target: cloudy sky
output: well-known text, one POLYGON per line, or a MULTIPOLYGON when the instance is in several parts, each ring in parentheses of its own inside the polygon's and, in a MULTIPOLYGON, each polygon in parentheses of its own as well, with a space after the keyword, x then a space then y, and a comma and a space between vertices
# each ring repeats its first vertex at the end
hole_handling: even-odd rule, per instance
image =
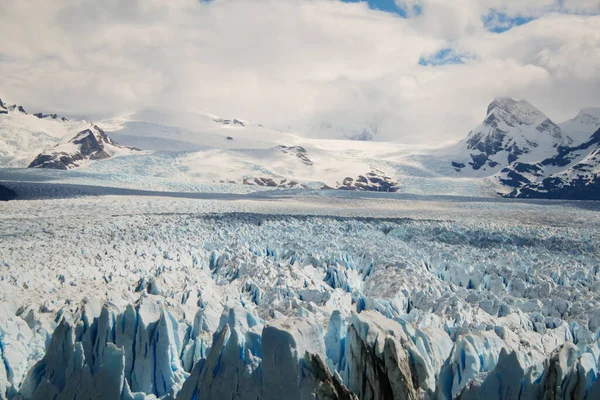
POLYGON ((392 139, 412 143, 433 142, 461 138, 483 119, 487 105, 496 95, 528 100, 558 122, 570 118, 582 107, 600 106, 600 0, 374 0, 370 1, 310 0, 51 0, 0 1, 0 97, 22 104, 34 111, 60 112, 69 115, 108 115, 135 109, 153 108, 211 112, 218 115, 254 120, 280 127, 315 127, 325 121, 337 127, 351 129, 378 124, 381 139, 392 139))

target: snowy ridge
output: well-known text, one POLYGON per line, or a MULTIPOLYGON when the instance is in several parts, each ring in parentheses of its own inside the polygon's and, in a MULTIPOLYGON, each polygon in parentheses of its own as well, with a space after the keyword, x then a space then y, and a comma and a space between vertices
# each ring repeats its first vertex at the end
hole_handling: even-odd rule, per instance
POLYGON ((575 147, 558 147, 556 155, 534 164, 530 163, 515 163, 509 167, 502 170, 497 178, 502 184, 515 189, 507 195, 513 197, 553 198, 576 199, 590 199, 595 200, 600 199, 600 128, 586 140, 587 141, 575 147))
POLYGON ((69 169, 76 168, 94 161, 107 159, 116 156, 129 155, 138 149, 122 146, 120 145, 107 136, 99 127, 92 125, 91 127, 78 133, 76 136, 66 142, 60 143, 50 150, 40 154, 30 163, 29 168, 40 168, 69 169))
MULTIPOLYGON (((88 393, 106 393, 107 398, 162 398, 199 399, 220 397, 263 398, 351 398, 350 390, 360 398, 478 398, 506 398, 505 394, 522 387, 522 399, 537 399, 540 392, 557 394, 551 398, 590 398, 597 389, 600 319, 598 298, 586 294, 599 283, 597 267, 598 235, 596 213, 581 210, 568 218, 574 225, 523 225, 486 210, 486 219, 442 220, 403 220, 265 216, 249 214, 202 216, 182 212, 171 214, 126 214, 105 218, 115 212, 105 204, 98 214, 80 200, 69 200, 54 219, 55 210, 30 219, 28 214, 3 221, 6 245, 0 249, 3 268, 0 286, 5 309, 2 319, 0 385, 8 397, 41 398, 52 392, 68 399, 88 393), (68 215, 79 201, 90 222, 81 227, 81 217, 68 215), (32 269, 23 273, 20 262, 27 253, 32 269), (16 232, 28 232, 26 247, 16 232), (590 223, 576 228, 578 218, 590 223), (51 245, 52 253, 37 250, 51 245)), ((531 208, 538 220, 547 210, 531 208)))
POLYGON ((573 145, 578 145, 588 140, 593 133, 600 128, 600 107, 596 107, 594 108, 590 108, 582 109, 576 117, 559 125, 564 132, 567 132, 570 137, 574 139, 573 145))

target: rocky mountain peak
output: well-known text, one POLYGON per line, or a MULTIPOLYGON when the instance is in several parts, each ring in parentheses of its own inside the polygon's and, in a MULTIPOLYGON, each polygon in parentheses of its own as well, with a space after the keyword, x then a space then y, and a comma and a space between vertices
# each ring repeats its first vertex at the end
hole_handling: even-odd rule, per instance
POLYGON ((41 153, 29 166, 29 168, 37 168, 70 169, 79 166, 82 160, 100 160, 109 158, 121 151, 134 151, 138 149, 121 146, 106 135, 104 131, 94 124, 93 126, 80 132, 66 143, 56 146, 52 151, 41 153))
POLYGON ((490 103, 487 110, 487 116, 486 121, 492 121, 499 120, 504 122, 511 127, 522 125, 531 125, 538 124, 548 118, 538 109, 525 100, 521 100, 517 101, 511 98, 505 97, 499 97, 490 103))
POLYGON ((13 112, 21 113, 23 114, 27 114, 26 110, 21 106, 19 105, 14 104, 12 105, 7 105, 5 109, 8 111, 13 112))
POLYGON ((488 106, 486 118, 480 125, 470 132, 464 143, 461 156, 454 159, 452 165, 458 172, 469 166, 471 171, 479 171, 478 175, 492 174, 504 167, 518 160, 522 157, 543 159, 560 146, 568 146, 573 144, 573 140, 557 125, 538 109, 525 100, 516 100, 505 97, 498 97, 488 106))

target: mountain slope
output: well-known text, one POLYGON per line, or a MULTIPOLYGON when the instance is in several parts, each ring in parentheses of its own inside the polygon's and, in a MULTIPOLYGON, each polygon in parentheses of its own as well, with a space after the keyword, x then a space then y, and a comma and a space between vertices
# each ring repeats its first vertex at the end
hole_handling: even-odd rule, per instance
POLYGON ((586 142, 594 132, 600 128, 600 107, 595 107, 593 108, 586 108, 581 110, 576 117, 572 119, 559 124, 558 124, 560 128, 574 140, 573 146, 586 142))
POLYGON ((486 119, 453 149, 455 155, 452 162, 452 166, 458 172, 467 176, 490 176, 517 160, 522 161, 533 161, 543 159, 553 154, 558 146, 567 146, 573 144, 573 140, 557 125, 544 114, 525 100, 518 101, 508 98, 497 98, 488 106, 486 119))
POLYGON ((516 188, 506 196, 508 197, 595 200, 600 200, 600 128, 584 143, 575 147, 561 147, 556 155, 535 164, 516 163, 505 169, 500 173, 498 178, 502 184, 516 188), (558 167, 566 167, 552 173, 547 173, 558 167))
MULTIPOLYGON (((178 110, 161 110, 147 109, 121 115, 114 118, 98 122, 109 135, 117 134, 129 143, 141 143, 148 138, 155 143, 159 137, 167 147, 161 149, 168 151, 178 151, 182 143, 188 143, 191 148, 206 147, 234 149, 266 149, 284 143, 293 145, 301 143, 303 139, 299 136, 267 127, 261 124, 236 118, 223 118, 210 113, 202 112, 191 113, 178 110), (174 141, 176 142, 164 142, 164 140, 174 141)), ((144 150, 152 150, 152 148, 140 147, 144 150)))
POLYGON ((40 113, 32 115, 27 113, 22 106, 6 104, 0 100, 0 167, 27 167, 39 153, 58 144, 64 136, 71 138, 78 132, 86 128, 89 123, 85 121, 70 121, 55 114, 48 115, 40 113))
POLYGON ((559 145, 554 154, 542 160, 535 162, 516 162, 502 169, 496 176, 497 181, 507 189, 502 192, 508 197, 566 199, 600 199, 600 160, 598 156, 600 149, 600 108, 588 108, 580 111, 575 118, 560 124, 561 129, 573 139, 572 145, 559 145))
POLYGON ((117 156, 130 154, 138 149, 122 146, 108 137, 101 129, 95 126, 80 132, 73 138, 64 143, 60 143, 52 149, 38 155, 30 164, 29 168, 73 169, 88 164, 93 161, 101 160, 117 156))

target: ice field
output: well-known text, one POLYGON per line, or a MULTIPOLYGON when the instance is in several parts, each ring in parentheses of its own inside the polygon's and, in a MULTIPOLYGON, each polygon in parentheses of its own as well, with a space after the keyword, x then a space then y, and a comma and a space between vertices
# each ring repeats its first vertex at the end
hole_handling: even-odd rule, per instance
POLYGON ((532 202, 486 198, 321 191, 264 191, 249 193, 173 193, 94 190, 82 184, 66 195, 62 184, 33 182, 27 184, 7 181, 2 184, 30 193, 31 200, 0 202, 1 234, 0 249, 0 356, 0 396, 21 399, 80 399, 92 394, 109 399, 297 398, 426 399, 508 398, 535 399, 546 393, 549 398, 594 399, 599 394, 598 372, 600 316, 599 205, 593 202, 532 202))

